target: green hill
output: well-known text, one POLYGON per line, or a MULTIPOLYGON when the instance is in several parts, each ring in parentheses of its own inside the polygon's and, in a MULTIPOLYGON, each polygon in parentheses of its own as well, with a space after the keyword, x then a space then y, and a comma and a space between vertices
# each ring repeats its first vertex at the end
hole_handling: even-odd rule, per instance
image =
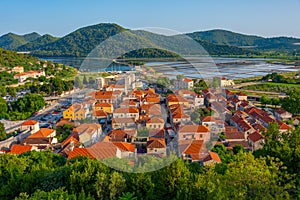
POLYGON ((46 34, 34 40, 23 45, 18 47, 17 50, 20 51, 28 51, 37 50, 45 45, 49 44, 58 40, 59 38, 52 36, 48 34, 46 34))
POLYGON ((37 38, 41 36, 39 34, 34 32, 34 33, 27 34, 23 35, 18 35, 13 33, 9 33, 4 35, 0 37, 0 47, 9 50, 13 50, 19 47, 20 46, 37 39, 37 38))
POLYGON ((300 51, 300 46, 294 43, 300 43, 300 39, 289 37, 280 37, 266 38, 257 36, 249 35, 242 34, 224 30, 211 30, 209 31, 204 31, 189 33, 187 35, 194 39, 205 41, 218 45, 227 45, 246 48, 250 48, 260 50, 267 51, 271 50, 278 51, 289 52, 300 51))
MULTIPOLYGON (((132 49, 133 41, 138 41, 138 44, 143 43, 148 44, 149 48, 144 50, 139 50, 128 53, 125 57, 141 57, 174 57, 174 54, 161 50, 153 50, 159 47, 170 47, 171 43, 174 50, 179 49, 187 55, 194 53, 186 42, 172 42, 185 35, 167 36, 139 30, 128 30, 116 24, 110 23, 102 23, 81 28, 61 38, 57 38, 50 35, 45 35, 41 36, 36 33, 28 34, 23 36, 10 33, 0 37, 0 48, 17 50, 18 51, 30 51, 32 55, 41 56, 87 56, 95 47, 108 38, 126 30, 126 35, 123 39, 120 44, 132 49)), ((210 31, 204 31, 189 33, 185 34, 190 37, 203 46, 206 51, 211 55, 263 55, 267 56, 286 55, 292 56, 300 54, 300 44, 300 39, 288 37, 282 37, 266 38, 257 36, 240 34, 224 30, 212 30, 210 31)), ((115 46, 110 48, 108 53, 120 50, 115 46)))
POLYGON ((79 29, 71 33, 52 43, 41 46, 38 50, 34 50, 32 53, 36 55, 53 56, 85 56, 101 42, 107 38, 120 32, 126 30, 120 26, 116 24, 107 24, 101 23, 103 24, 99 24, 82 28, 79 29))

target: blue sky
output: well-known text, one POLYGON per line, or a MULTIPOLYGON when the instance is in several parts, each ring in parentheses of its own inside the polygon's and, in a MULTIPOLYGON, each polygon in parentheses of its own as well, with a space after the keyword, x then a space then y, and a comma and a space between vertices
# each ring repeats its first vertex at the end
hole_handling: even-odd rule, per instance
POLYGON ((179 1, 175 0, 48 0, 1 0, 0 21, 0 35, 10 32, 21 34, 35 31, 41 34, 48 33, 57 36, 63 36, 81 27, 102 22, 113 22, 127 28, 154 27, 159 27, 172 29, 181 32, 189 32, 201 30, 217 29, 224 29, 242 33, 258 35, 270 37, 279 35, 300 37, 300 29, 299 25, 300 19, 300 0, 184 0, 179 1))

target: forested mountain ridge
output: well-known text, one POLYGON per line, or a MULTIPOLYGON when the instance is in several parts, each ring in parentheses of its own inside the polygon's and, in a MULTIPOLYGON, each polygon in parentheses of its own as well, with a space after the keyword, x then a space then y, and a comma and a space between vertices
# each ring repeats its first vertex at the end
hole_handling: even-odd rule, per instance
MULTIPOLYGON (((29 40, 27 35, 20 36, 12 33, 4 35, 0 37, 0 48, 11 49, 18 51, 30 51, 32 55, 43 56, 87 56, 95 47, 108 38, 124 31, 128 30, 128 34, 133 34, 141 40, 149 42, 149 37, 151 37, 161 41, 163 43, 177 36, 166 36, 139 30, 131 30, 121 27, 120 25, 113 23, 101 23, 81 28, 80 28, 61 38, 54 37, 48 34, 41 36, 34 33, 28 35, 36 35, 29 40)), ((300 54, 300 39, 289 37, 282 37, 266 38, 258 36, 247 35, 224 30, 212 30, 208 31, 201 31, 185 34, 190 37, 202 45, 207 52, 211 55, 261 55, 267 52, 277 52, 277 54, 283 53, 294 56, 300 54)), ((145 57, 158 56, 162 56, 161 52, 149 51, 147 50, 142 53, 134 53, 131 55, 144 55, 145 57)), ((126 45, 131 41, 128 40, 121 41, 126 45)))
POLYGON ((216 29, 217 30, 204 31, 200 31, 186 34, 194 39, 205 41, 218 45, 227 45, 239 47, 250 48, 260 50, 271 50, 294 52, 295 50, 300 51, 300 45, 297 44, 300 43, 300 39, 291 37, 278 37, 266 38, 258 36, 251 35, 247 35, 233 32, 224 30, 216 29))
POLYGON ((41 36, 36 39, 21 46, 20 46, 15 50, 20 51, 28 51, 37 50, 41 47, 50 43, 57 41, 59 38, 53 36, 48 34, 44 34, 46 35, 41 36))
POLYGON ((14 50, 18 48, 18 47, 34 40, 35 40, 41 36, 38 33, 34 32, 32 33, 31 33, 23 35, 18 35, 13 33, 9 33, 4 35, 0 37, 0 48, 3 48, 9 50, 14 50))

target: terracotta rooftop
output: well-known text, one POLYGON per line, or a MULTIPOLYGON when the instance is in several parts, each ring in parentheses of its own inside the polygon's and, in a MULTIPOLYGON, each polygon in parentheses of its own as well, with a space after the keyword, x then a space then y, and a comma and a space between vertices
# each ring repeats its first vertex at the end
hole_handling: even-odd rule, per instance
POLYGON ((116 156, 118 148, 112 143, 108 142, 98 142, 87 148, 90 154, 95 158, 99 160, 100 160, 116 156))
POLYGON ((90 157, 90 158, 94 159, 94 156, 92 155, 91 154, 88 150, 89 149, 83 148, 74 148, 73 151, 70 152, 68 156, 68 160, 72 159, 73 158, 82 156, 86 157, 90 157))
POLYGON ((261 134, 256 131, 255 132, 249 135, 248 137, 251 141, 256 142, 263 138, 261 134))
POLYGON ((103 103, 97 102, 95 105, 95 107, 112 107, 112 104, 108 103, 103 103))
POLYGON ((113 142, 113 146, 114 145, 122 151, 126 151, 133 152, 135 151, 135 145, 130 143, 124 142, 113 142))
POLYGON ((29 136, 27 137, 30 138, 46 138, 54 132, 56 130, 45 128, 41 128, 40 130, 36 132, 29 136))
POLYGON ((134 118, 112 118, 112 123, 135 123, 135 122, 134 118))
POLYGON ((13 144, 11 148, 10 153, 15 154, 20 154, 31 151, 32 147, 33 146, 27 145, 25 145, 13 144))
POLYGON ((185 125, 178 131, 181 132, 209 132, 209 130, 206 126, 200 125, 185 125))
POLYGON ((139 113, 139 110, 136 108, 128 107, 130 108, 118 108, 114 110, 114 113, 139 113))
POLYGON ((38 123, 38 121, 34 120, 28 120, 24 122, 21 124, 21 126, 34 125, 38 123))
POLYGON ((163 139, 156 139, 153 138, 147 142, 147 148, 165 148, 166 146, 165 140, 163 139))
POLYGON ((212 160, 218 163, 221 163, 221 159, 220 159, 218 154, 214 152, 209 152, 207 156, 203 159, 203 162, 206 162, 212 160))
POLYGON ((164 119, 163 118, 153 117, 154 118, 150 118, 147 122, 148 123, 164 123, 164 119))

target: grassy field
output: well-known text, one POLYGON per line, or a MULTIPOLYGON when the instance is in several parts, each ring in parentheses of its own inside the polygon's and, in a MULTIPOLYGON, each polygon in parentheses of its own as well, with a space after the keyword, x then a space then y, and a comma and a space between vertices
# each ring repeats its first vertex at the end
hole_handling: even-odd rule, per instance
MULTIPOLYGON (((249 82, 255 82, 259 81, 264 77, 262 76, 253 76, 255 77, 242 78, 234 80, 235 84, 237 84, 249 82)), ((287 72, 277 73, 280 74, 287 78, 293 78, 295 76, 300 74, 300 70, 293 72, 287 72)))
POLYGON ((263 83, 254 85, 245 86, 239 89, 249 90, 258 91, 275 92, 281 93, 285 93, 292 90, 299 88, 300 88, 300 84, 296 84, 278 83, 271 82, 267 82, 263 83))

